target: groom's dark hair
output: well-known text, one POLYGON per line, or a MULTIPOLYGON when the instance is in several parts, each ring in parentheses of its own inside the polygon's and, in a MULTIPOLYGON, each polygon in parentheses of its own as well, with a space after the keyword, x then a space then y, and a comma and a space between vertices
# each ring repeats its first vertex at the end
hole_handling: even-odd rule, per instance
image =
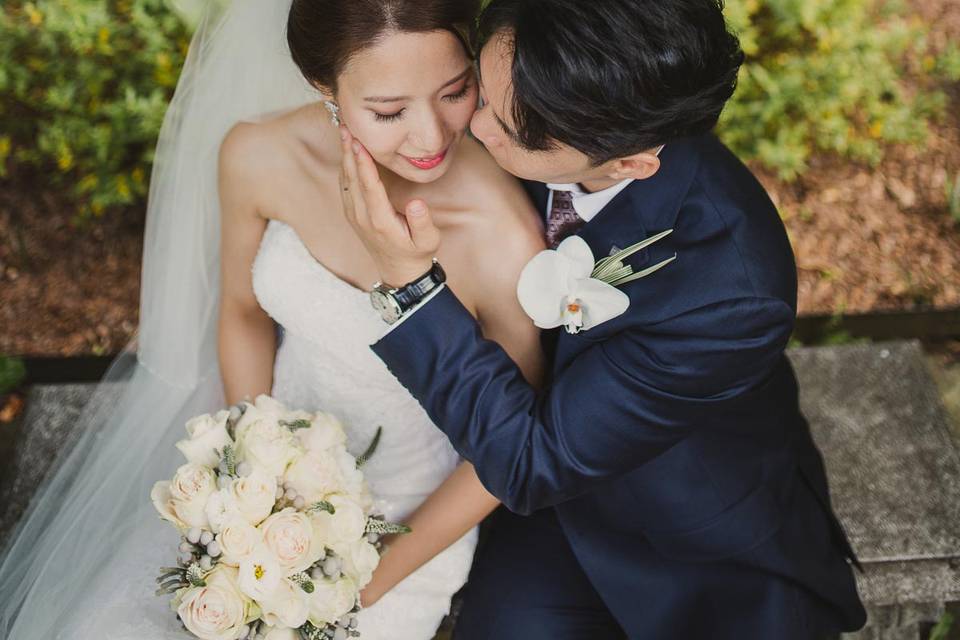
POLYGON ((474 34, 474 47, 478 51, 497 34, 507 34, 513 49, 512 78, 514 92, 512 116, 521 146, 532 151, 549 151, 560 141, 582 152, 596 165, 657 147, 673 139, 706 133, 715 126, 726 103, 734 93, 738 72, 745 58, 738 40, 726 27, 721 0, 493 0, 482 14, 474 34))

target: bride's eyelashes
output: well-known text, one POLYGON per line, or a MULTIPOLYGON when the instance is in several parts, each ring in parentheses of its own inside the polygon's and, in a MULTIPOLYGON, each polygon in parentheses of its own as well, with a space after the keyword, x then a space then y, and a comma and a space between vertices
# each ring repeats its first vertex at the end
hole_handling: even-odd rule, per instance
POLYGON ((455 103, 461 101, 467 97, 472 86, 468 81, 461 90, 455 94, 449 95, 444 97, 443 99, 449 102, 455 103))
POLYGON ((382 114, 378 112, 374 111, 374 115, 375 119, 379 122, 393 122, 398 120, 402 118, 405 109, 401 109, 401 110, 395 113, 391 114, 382 114))
MULTIPOLYGON (((406 109, 402 109, 392 114, 385 114, 375 111, 373 113, 376 121, 381 122, 388 123, 397 121, 401 119, 406 109)), ((442 99, 448 102, 453 103, 460 102, 466 98, 470 91, 472 84, 467 82, 461 90, 457 93, 445 96, 442 99)))

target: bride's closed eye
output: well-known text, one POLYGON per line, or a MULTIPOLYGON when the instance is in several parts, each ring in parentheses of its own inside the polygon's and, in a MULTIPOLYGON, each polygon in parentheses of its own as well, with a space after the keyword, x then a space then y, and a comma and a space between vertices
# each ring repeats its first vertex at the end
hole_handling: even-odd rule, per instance
POLYGON ((391 114, 384 114, 374 111, 374 115, 375 119, 379 122, 393 122, 398 120, 402 118, 405 109, 401 109, 401 110, 395 113, 391 114))
POLYGON ((472 86, 470 82, 466 82, 463 87, 460 91, 454 94, 446 96, 445 95, 443 99, 449 102, 453 102, 454 103, 459 102, 466 98, 472 86))
MULTIPOLYGON (((442 99, 448 102, 453 103, 462 102, 468 95, 472 86, 470 82, 466 82, 461 90, 454 94, 444 96, 442 99)), ((375 111, 373 113, 376 121, 381 122, 388 123, 397 121, 401 119, 406 110, 405 108, 390 114, 385 114, 375 111)))

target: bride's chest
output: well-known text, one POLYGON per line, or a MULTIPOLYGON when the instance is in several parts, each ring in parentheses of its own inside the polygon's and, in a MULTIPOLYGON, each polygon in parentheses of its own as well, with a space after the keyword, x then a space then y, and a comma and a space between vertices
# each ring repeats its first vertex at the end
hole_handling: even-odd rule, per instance
POLYGON ((252 271, 253 288, 260 306, 288 332, 307 339, 329 353, 340 352, 357 355, 359 349, 366 356, 369 345, 376 341, 386 328, 378 313, 371 306, 368 293, 341 279, 314 258, 292 227, 273 219, 267 225, 252 271))

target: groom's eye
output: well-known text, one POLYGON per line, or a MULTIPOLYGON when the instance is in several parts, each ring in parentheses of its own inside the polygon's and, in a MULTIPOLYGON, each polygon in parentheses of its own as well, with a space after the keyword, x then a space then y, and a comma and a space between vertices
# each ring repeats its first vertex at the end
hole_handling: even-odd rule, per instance
POLYGON ((401 109, 400 111, 390 114, 384 114, 374 111, 373 111, 375 118, 378 122, 394 122, 402 118, 405 109, 401 109))

